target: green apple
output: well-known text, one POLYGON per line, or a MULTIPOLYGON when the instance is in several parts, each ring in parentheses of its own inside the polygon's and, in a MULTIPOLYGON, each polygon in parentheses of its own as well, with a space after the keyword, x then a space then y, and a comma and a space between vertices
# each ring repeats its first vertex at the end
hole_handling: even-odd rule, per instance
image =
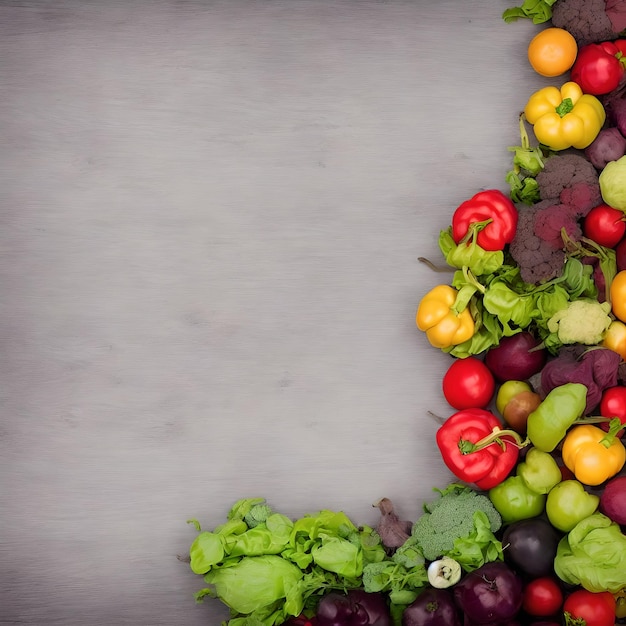
POLYGON ((508 426, 522 435, 526 435, 527 423, 529 414, 535 410, 541 402, 540 396, 532 390, 531 386, 527 383, 522 381, 506 381, 499 389, 496 399, 496 407, 503 417, 508 426))
POLYGON ((528 391, 532 391, 531 385, 526 382, 514 380, 510 380, 503 383, 499 388, 496 398, 496 407, 499 413, 503 415, 506 406, 513 397, 522 392, 528 391))

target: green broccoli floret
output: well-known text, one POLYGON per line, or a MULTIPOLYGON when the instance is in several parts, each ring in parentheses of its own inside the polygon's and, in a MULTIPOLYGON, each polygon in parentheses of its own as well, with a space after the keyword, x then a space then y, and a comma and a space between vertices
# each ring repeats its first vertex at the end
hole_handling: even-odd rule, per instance
POLYGON ((465 539, 475 532, 474 513, 481 510, 488 518, 491 532, 495 533, 502 526, 502 520, 500 515, 492 504, 488 497, 460 484, 453 484, 444 490, 436 490, 440 492, 439 498, 424 505, 424 514, 413 524, 412 535, 417 541, 425 558, 430 561, 435 560, 454 549, 455 539, 465 539))

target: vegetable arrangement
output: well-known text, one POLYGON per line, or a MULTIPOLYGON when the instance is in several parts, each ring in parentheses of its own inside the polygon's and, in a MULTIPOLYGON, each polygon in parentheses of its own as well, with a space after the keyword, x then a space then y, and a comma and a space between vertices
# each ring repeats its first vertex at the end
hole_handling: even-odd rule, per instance
POLYGON ((501 626, 519 624, 582 626, 612 626, 626 619, 626 450, 622 440, 626 427, 626 45, 620 34, 626 27, 626 0, 527 0, 503 13, 506 22, 528 17, 536 23, 553 22, 529 42, 528 60, 537 73, 560 81, 529 95, 520 118, 520 145, 513 147, 513 169, 507 174, 508 194, 494 188, 478 192, 453 211, 450 227, 439 234, 439 246, 452 278, 424 294, 417 307, 416 324, 433 347, 449 354, 453 360, 442 381, 442 394, 455 412, 441 421, 435 440, 443 462, 458 479, 423 505, 423 512, 415 521, 402 520, 387 497, 377 503, 381 518, 375 528, 357 525, 342 512, 323 510, 293 520, 275 510, 262 498, 240 500, 233 505, 224 523, 209 532, 190 519, 198 533, 189 550, 190 569, 207 583, 195 598, 218 597, 232 612, 226 626, 501 626), (531 146, 529 126, 538 145, 531 146))

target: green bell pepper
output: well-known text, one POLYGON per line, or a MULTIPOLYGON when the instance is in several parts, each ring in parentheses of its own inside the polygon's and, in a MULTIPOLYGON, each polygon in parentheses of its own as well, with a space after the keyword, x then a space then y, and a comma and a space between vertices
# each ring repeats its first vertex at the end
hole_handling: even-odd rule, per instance
POLYGON ((521 477, 526 486, 535 492, 542 494, 548 494, 550 490, 562 480, 562 476, 561 471, 555 459, 548 453, 536 448, 531 448, 526 454, 524 462, 520 463, 517 468, 517 475, 521 477))
POLYGON ((569 532, 582 520, 593 514, 598 507, 600 498, 596 495, 587 492, 581 482, 572 479, 561 482, 548 493, 546 504, 546 513, 551 525, 564 532, 569 532))
POLYGON ((488 496, 506 524, 538 516, 544 511, 546 499, 546 495, 534 491, 527 486, 520 476, 511 476, 495 487, 488 491, 488 496))
POLYGON ((564 437, 569 427, 584 414, 587 400, 587 387, 579 383, 566 383, 552 389, 538 407, 528 416, 527 427, 527 434, 534 447, 545 452, 552 452, 564 437))

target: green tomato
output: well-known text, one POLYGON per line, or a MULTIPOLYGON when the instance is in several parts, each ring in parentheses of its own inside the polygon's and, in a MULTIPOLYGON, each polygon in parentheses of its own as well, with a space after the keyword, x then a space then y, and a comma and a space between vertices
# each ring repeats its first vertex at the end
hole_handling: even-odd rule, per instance
POLYGON ((546 504, 546 512, 551 525, 564 532, 569 532, 575 527, 577 523, 593 514, 598 507, 600 498, 594 494, 588 493, 579 481, 573 479, 560 482, 548 493, 546 504))
POLYGON ((548 494, 562 479, 561 471, 555 459, 548 453, 532 447, 526 454, 524 462, 518 464, 517 473, 528 487, 537 493, 548 494))
POLYGON ((499 413, 503 414, 506 406, 513 397, 522 392, 528 391, 532 391, 531 387, 527 382, 512 380, 510 380, 503 383, 498 390, 496 398, 496 407, 499 413))
POLYGON ((546 500, 546 496, 530 489, 519 476, 512 476, 490 490, 488 494, 491 501, 505 523, 512 523, 518 521, 535 517, 541 514, 544 510, 546 500))

